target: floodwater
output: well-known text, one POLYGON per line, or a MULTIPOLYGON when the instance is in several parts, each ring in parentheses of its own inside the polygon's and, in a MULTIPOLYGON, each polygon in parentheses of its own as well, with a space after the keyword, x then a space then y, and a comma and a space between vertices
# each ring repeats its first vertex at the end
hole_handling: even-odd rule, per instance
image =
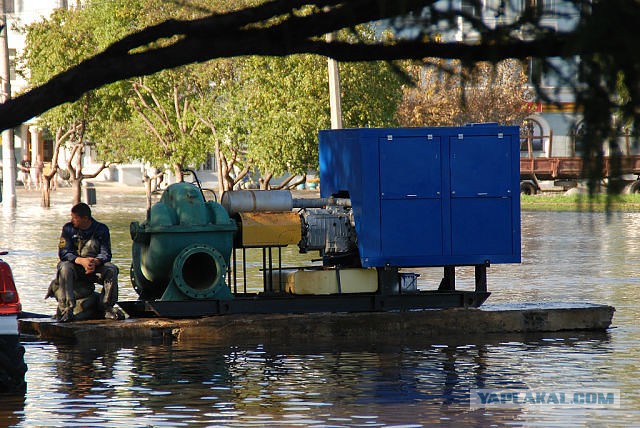
MULTIPOLYGON (((640 347, 640 304, 640 214, 558 213, 522 213, 522 264, 491 266, 488 270, 489 289, 493 293, 485 306, 532 302, 587 302, 613 305, 616 309, 612 327, 607 333, 571 332, 528 335, 429 338, 375 343, 365 341, 292 343, 285 337, 261 343, 208 343, 204 341, 177 343, 109 344, 87 347, 25 339, 28 391, 23 400, 0 399, 0 425, 29 427, 68 426, 133 427, 164 426, 210 426, 415 427, 436 424, 455 426, 640 426, 640 347), (548 392, 596 390, 620 392, 620 402, 607 402, 585 408, 572 405, 526 404, 513 407, 469 408, 471 389, 526 389, 548 392)), ((18 210, 0 213, 0 248, 11 252, 3 258, 11 264, 25 311, 52 314, 56 303, 42 298, 55 271, 57 244, 61 226, 68 218, 70 194, 58 190, 51 209, 40 209, 37 196, 18 193, 18 210)), ((129 222, 144 220, 144 195, 98 188, 94 217, 111 225, 115 264, 120 265, 121 300, 138 298, 128 282, 130 258, 129 222)), ((435 288, 441 277, 441 269, 420 270, 419 287, 435 288)), ((473 270, 459 267, 457 285, 461 288, 473 288, 473 270)), ((290 248, 282 256, 294 266, 306 260, 290 248)))

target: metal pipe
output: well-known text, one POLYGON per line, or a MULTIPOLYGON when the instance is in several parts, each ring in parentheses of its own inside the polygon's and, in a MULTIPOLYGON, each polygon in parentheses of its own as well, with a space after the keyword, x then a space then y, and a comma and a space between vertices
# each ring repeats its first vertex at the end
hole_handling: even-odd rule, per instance
POLYGON ((266 264, 266 248, 262 247, 262 268, 263 276, 264 292, 266 293, 270 291, 268 287, 269 287, 269 285, 267 281, 266 264))
MULTIPOLYGON (((236 249, 233 249, 232 256, 232 261, 233 265, 232 268, 233 280, 233 284, 234 294, 237 294, 237 266, 236 253, 236 249)), ((231 283, 230 279, 228 283, 231 283)))
POLYGON ((246 257, 246 250, 243 246, 242 250, 243 264, 243 291, 245 295, 247 292, 247 275, 246 268, 247 270, 246 257))
POLYGON ((327 198, 297 198, 293 199, 293 208, 323 208, 330 205, 336 206, 351 207, 351 200, 347 198, 338 198, 331 197, 327 198))
POLYGON ((274 292, 273 281, 273 262, 272 247, 268 247, 268 259, 269 263, 268 268, 268 274, 269 290, 270 292, 274 292))
POLYGON ((259 190, 240 190, 242 191, 225 192, 221 199, 221 204, 227 211, 231 215, 241 212, 283 211, 290 211, 293 207, 291 192, 286 190, 273 190, 269 191, 259 190))
POLYGON ((278 249, 278 279, 279 277, 278 291, 281 292, 283 291, 282 274, 282 247, 279 246, 278 249))
POLYGON ((290 211, 294 208, 323 208, 330 205, 347 207, 351 207, 351 200, 347 198, 293 198, 290 190, 240 190, 242 191, 225 192, 221 199, 221 204, 227 211, 231 215, 243 212, 261 212, 270 211, 277 212, 290 211))

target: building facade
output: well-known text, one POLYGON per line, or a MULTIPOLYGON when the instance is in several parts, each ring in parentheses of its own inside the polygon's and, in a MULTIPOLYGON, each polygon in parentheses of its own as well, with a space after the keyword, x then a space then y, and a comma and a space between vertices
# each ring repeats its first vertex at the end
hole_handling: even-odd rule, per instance
MULTIPOLYGON (((554 68, 562 73, 566 80, 556 75, 543 73, 539 60, 533 58, 528 60, 529 85, 533 88, 535 82, 548 99, 543 102, 535 102, 535 112, 528 117, 523 125, 523 135, 529 135, 529 145, 522 143, 522 156, 562 157, 575 155, 575 136, 581 120, 580 114, 574 111, 574 92, 567 82, 575 81, 572 77, 577 75, 573 60, 551 59, 554 68)), ((494 28, 498 25, 511 24, 524 13, 537 16, 541 26, 557 31, 572 31, 580 21, 580 13, 574 2, 561 0, 460 0, 460 9, 481 20, 487 27, 494 28)), ((472 41, 476 36, 468 24, 461 21, 454 38, 460 41, 467 40, 472 41)), ((527 34, 523 33, 521 37, 526 40, 527 34)))
MULTIPOLYGON (((19 31, 20 27, 49 16, 56 8, 69 8, 68 0, 4 0, 4 11, 7 27, 8 55, 10 68, 9 72, 11 92, 12 97, 24 91, 28 84, 16 71, 16 59, 23 49, 25 42, 25 36, 19 31)), ((50 140, 48 145, 42 130, 38 125, 36 120, 32 120, 19 126, 14 129, 14 149, 16 159, 22 159, 25 153, 33 162, 38 156, 42 159, 50 161, 52 157, 52 145, 50 140)), ((7 144, 3 140, 0 144, 7 144)))

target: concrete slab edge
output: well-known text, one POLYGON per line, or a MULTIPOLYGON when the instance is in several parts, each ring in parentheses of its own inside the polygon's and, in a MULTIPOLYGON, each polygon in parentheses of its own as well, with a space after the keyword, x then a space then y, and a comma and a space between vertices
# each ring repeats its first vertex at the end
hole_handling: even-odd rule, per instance
POLYGON ((99 320, 68 323, 58 323, 48 319, 20 319, 19 324, 21 333, 36 336, 43 340, 88 343, 99 341, 126 342, 148 342, 174 340, 196 340, 201 339, 226 341, 243 340, 277 340, 281 338, 304 341, 338 338, 362 338, 374 341, 392 337, 413 337, 454 336, 490 334, 531 333, 577 330, 605 331, 610 328, 615 308, 605 305, 591 305, 583 307, 519 309, 515 310, 482 310, 471 308, 393 312, 229 315, 187 319, 129 319, 122 321, 99 320))

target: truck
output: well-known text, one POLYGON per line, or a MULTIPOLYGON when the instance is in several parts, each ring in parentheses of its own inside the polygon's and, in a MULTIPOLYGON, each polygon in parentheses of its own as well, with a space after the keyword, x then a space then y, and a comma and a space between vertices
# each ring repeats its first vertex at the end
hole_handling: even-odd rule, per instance
MULTIPOLYGON (((584 159, 576 153, 574 140, 569 156, 549 156, 552 151, 552 135, 546 136, 525 135, 521 137, 520 178, 520 194, 533 195, 543 191, 564 191, 577 186, 580 180, 584 179, 584 159), (545 151, 539 150, 542 146, 542 139, 546 139, 548 146, 545 151)), ((629 139, 629 134, 627 133, 623 136, 626 148, 621 157, 614 159, 620 162, 620 167, 618 172, 626 183, 626 193, 640 193, 640 155, 631 154, 629 139)), ((614 158, 610 156, 603 156, 602 177, 609 177, 613 170, 613 164, 614 158)))

